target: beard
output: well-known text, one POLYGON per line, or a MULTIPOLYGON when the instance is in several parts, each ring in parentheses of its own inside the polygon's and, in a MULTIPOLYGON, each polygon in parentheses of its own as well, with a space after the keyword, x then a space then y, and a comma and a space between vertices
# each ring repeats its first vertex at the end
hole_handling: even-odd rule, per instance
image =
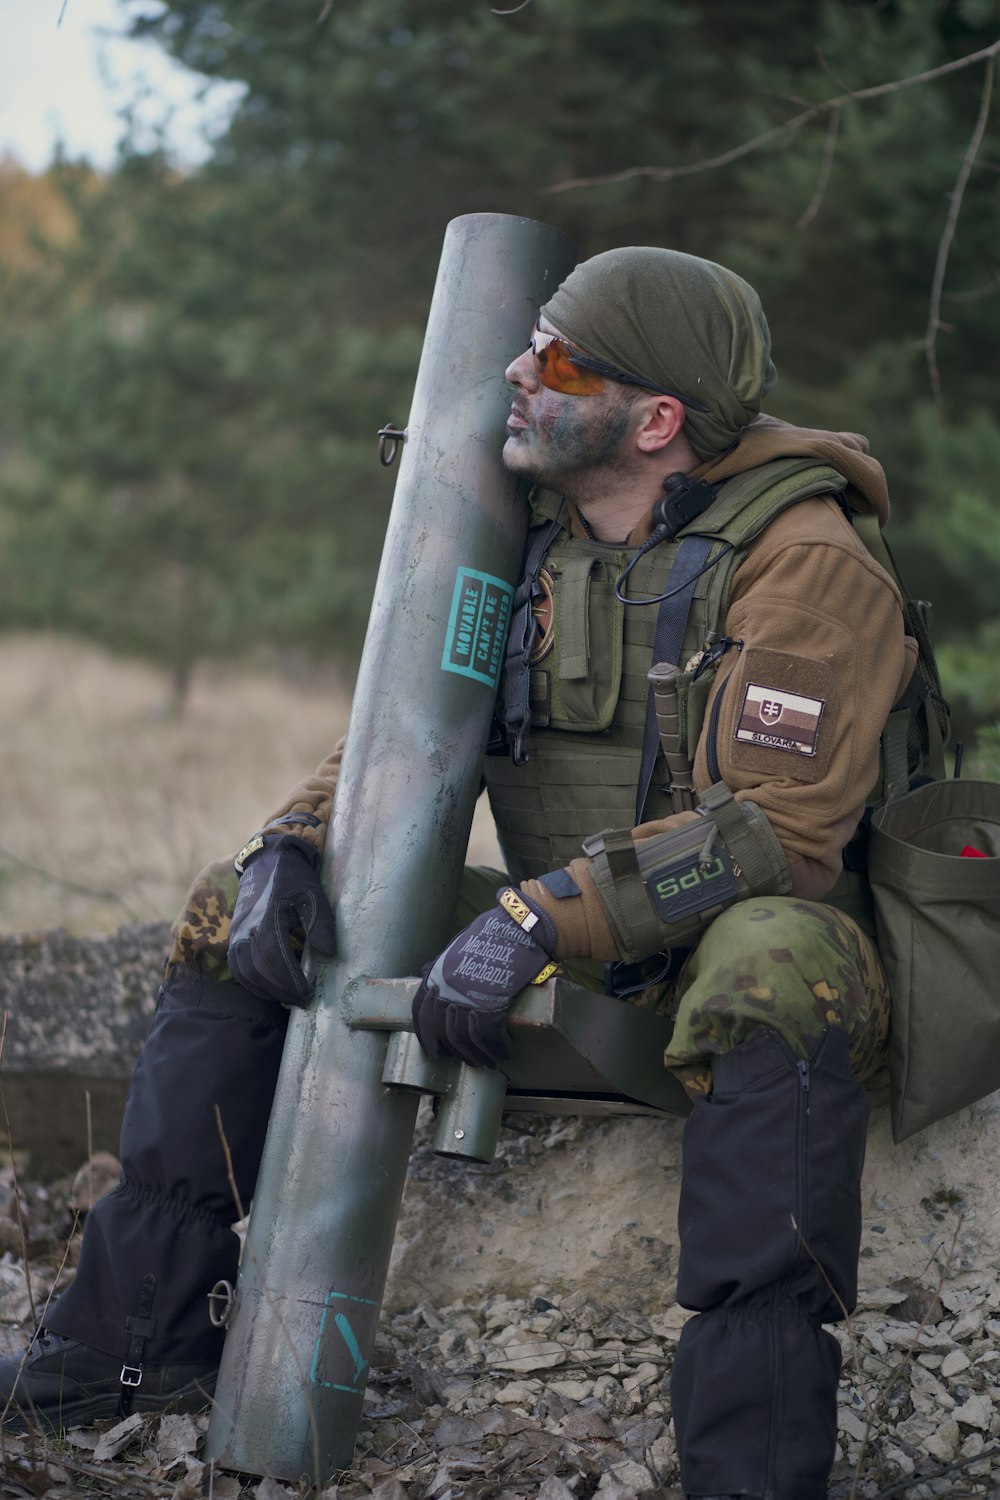
POLYGON ((530 403, 514 400, 513 411, 528 424, 510 432, 502 452, 503 463, 510 471, 546 487, 559 489, 578 476, 598 470, 614 470, 619 466, 628 429, 631 403, 626 395, 617 393, 611 401, 597 397, 570 397, 547 391, 530 403))

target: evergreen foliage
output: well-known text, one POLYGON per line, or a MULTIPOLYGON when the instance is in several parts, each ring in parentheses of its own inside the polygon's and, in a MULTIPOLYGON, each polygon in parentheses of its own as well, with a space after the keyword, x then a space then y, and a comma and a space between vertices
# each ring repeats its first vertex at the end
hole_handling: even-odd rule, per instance
POLYGON ((484 0, 361 0, 327 6, 316 0, 164 0, 130 25, 206 76, 242 82, 243 98, 204 168, 180 174, 161 150, 141 152, 125 141, 118 170, 103 179, 65 162, 48 175, 74 217, 76 232, 6 270, 0 310, 0 624, 56 624, 171 663, 181 683, 193 659, 267 641, 352 656, 362 636, 393 479, 376 462, 374 432, 385 420, 404 421, 443 230, 451 216, 489 209, 556 222, 589 254, 618 243, 667 244, 729 263, 758 286, 772 323, 780 380, 770 408, 794 421, 865 431, 891 474, 897 551, 912 591, 934 597, 947 663, 954 666, 959 724, 1000 712, 996 472, 1000 446, 992 389, 1000 307, 995 260, 1000 111, 995 111, 968 183, 947 271, 938 346, 944 409, 933 406, 923 348, 932 275, 956 177, 980 107, 984 64, 845 106, 817 117, 716 169, 552 190, 568 180, 690 165, 725 153, 826 99, 938 68, 993 44, 1000 33, 1000 0, 533 0, 508 16, 484 0))

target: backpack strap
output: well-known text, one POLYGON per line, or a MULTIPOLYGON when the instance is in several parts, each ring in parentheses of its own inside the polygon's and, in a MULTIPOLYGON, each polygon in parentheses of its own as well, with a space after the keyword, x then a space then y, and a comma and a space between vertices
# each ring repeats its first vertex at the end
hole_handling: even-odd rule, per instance
MULTIPOLYGON (((653 648, 653 664, 664 662, 675 664, 679 661, 697 584, 714 543, 713 537, 690 533, 682 540, 669 575, 670 588, 669 595, 660 605, 653 648)), ((654 689, 650 683, 647 700, 647 708, 636 802, 635 825, 641 824, 660 744, 654 689)))
MULTIPOLYGON (((902 597, 907 631, 917 640, 918 658, 911 681, 890 718, 905 711, 907 716, 907 763, 915 762, 934 780, 945 778, 944 750, 949 736, 950 707, 944 697, 931 637, 929 602, 912 599, 906 587, 893 554, 883 534, 876 514, 852 514, 853 527, 869 552, 894 581, 902 597)), ((908 789, 909 771, 899 782, 889 775, 889 763, 894 751, 883 742, 883 792, 887 799, 891 789, 897 795, 908 789)))
POLYGON ((827 493, 840 493, 847 487, 847 479, 831 466, 804 457, 774 460, 747 470, 721 485, 716 500, 703 515, 679 533, 681 537, 696 531, 729 542, 735 547, 746 546, 760 534, 782 510, 803 499, 827 493))
MULTIPOLYGON (((680 547, 669 576, 670 594, 659 607, 652 662, 679 665, 694 599, 716 591, 709 618, 721 623, 727 609, 730 579, 747 545, 782 511, 800 500, 824 493, 838 493, 846 487, 846 478, 830 467, 805 459, 775 460, 744 472, 721 486, 712 504, 678 533, 680 547), (718 566, 712 566, 713 548, 718 566)), ((636 825, 641 824, 660 746, 654 692, 650 684, 636 803, 636 825)))
POLYGON ((527 738, 530 727, 530 660, 539 629, 534 609, 542 593, 539 578, 546 554, 563 527, 558 519, 552 519, 531 530, 522 576, 514 595, 503 676, 502 717, 514 765, 523 765, 527 759, 527 738))

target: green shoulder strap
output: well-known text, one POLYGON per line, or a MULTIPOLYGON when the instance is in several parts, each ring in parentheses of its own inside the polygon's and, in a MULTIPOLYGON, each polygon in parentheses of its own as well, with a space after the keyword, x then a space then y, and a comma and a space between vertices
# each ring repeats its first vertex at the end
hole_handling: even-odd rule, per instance
POLYGON ((822 494, 843 492, 848 480, 831 466, 800 458, 772 460, 749 470, 724 483, 711 506, 678 534, 681 538, 690 533, 713 536, 738 548, 754 540, 781 511, 803 499, 822 494))
POLYGON ((846 488, 847 480, 832 467, 801 458, 775 460, 746 471, 723 484, 709 508, 679 533, 679 539, 696 534, 711 537, 715 542, 709 560, 712 564, 698 581, 694 597, 701 601, 701 617, 711 623, 714 631, 727 614, 731 579, 749 544, 783 511, 799 501, 822 494, 838 494, 846 488))
MULTIPOLYGON (((918 660, 913 679, 904 698, 908 711, 907 742, 908 760, 917 762, 924 772, 936 780, 944 779, 946 772, 944 752, 949 736, 949 709, 944 696, 934 652, 930 625, 931 609, 927 602, 915 600, 909 595, 875 514, 854 516, 855 529, 869 552, 895 582, 902 596, 908 632, 918 641, 918 660)), ((886 786, 886 799, 908 789, 908 778, 898 779, 886 786)))

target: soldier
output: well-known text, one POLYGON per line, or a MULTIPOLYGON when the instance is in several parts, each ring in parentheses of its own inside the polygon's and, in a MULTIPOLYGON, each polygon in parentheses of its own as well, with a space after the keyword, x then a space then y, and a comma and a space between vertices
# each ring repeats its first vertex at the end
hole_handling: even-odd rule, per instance
MULTIPOLYGON (((839 1346, 821 1324, 842 1318, 855 1300, 867 1103, 863 1082, 884 1062, 889 1001, 859 877, 844 874, 844 861, 880 772, 880 734, 914 667, 897 587, 860 541, 851 517, 887 517, 885 477, 861 438, 796 428, 759 414, 774 377, 767 323, 754 290, 728 269, 678 252, 642 247, 611 251, 578 265, 543 309, 526 350, 506 371, 514 393, 503 462, 534 484, 521 618, 497 712, 509 754, 489 755, 485 775, 508 871, 467 871, 453 941, 429 967, 414 1001, 414 1027, 425 1050, 496 1068, 509 1053, 506 1019, 518 991, 559 962, 574 978, 674 1016, 666 1062, 693 1099, 684 1139, 678 1301, 696 1311, 679 1342, 671 1386, 683 1485, 688 1496, 807 1500, 824 1495, 834 1452, 839 1346), (667 640, 681 669, 696 807, 662 788, 648 728, 646 673, 667 640), (677 538, 700 527, 711 541, 696 554, 677 538)), ((335 933, 316 869, 337 776, 336 752, 240 853, 238 878, 224 863, 203 872, 177 925, 158 1012, 135 1074, 122 1132, 123 1183, 89 1215, 76 1282, 51 1309, 27 1356, 0 1365, 4 1393, 52 1426, 204 1399, 212 1389, 221 1335, 206 1324, 205 1293, 235 1269, 231 1187, 214 1141, 219 1104, 241 1199, 252 1194, 288 1005, 309 1002, 298 958, 302 939, 331 952, 335 933)))

